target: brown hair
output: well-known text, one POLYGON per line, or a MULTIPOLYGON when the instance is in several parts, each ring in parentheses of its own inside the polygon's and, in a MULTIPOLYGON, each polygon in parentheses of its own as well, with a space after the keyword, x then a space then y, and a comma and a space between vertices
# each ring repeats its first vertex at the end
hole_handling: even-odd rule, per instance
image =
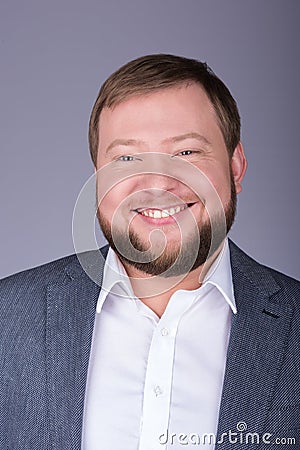
POLYGON ((141 57, 130 62, 120 68, 105 81, 100 90, 92 111, 89 124, 89 145, 91 155, 94 165, 96 165, 99 140, 99 119, 101 111, 105 107, 110 108, 135 95, 144 95, 158 90, 175 86, 184 83, 195 82, 201 85, 213 105, 228 152, 231 157, 240 139, 240 117, 236 103, 230 92, 223 82, 217 77, 207 64, 196 60, 167 54, 155 54, 141 57))

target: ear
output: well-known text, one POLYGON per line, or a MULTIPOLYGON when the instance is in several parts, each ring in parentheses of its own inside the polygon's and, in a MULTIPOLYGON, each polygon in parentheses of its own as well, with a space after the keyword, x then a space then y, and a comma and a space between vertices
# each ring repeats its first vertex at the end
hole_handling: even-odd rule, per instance
POLYGON ((237 194, 241 192, 242 191, 242 187, 241 183, 244 177, 245 173, 247 169, 247 162, 241 142, 239 142, 239 143, 235 149, 233 155, 231 159, 231 167, 234 180, 237 194))

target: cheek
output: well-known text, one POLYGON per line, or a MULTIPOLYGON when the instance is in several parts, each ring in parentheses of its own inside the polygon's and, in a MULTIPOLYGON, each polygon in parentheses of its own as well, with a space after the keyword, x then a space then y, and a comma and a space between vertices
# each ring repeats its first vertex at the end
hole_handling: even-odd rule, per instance
POLYGON ((231 183, 230 172, 229 167, 226 171, 223 167, 214 166, 214 167, 209 169, 204 172, 207 178, 208 183, 205 186, 205 191, 204 195, 206 206, 211 212, 211 213, 227 206, 231 196, 231 183))
POLYGON ((116 186, 103 189, 103 187, 100 182, 97 187, 97 197, 98 207, 103 215, 108 219, 112 219, 113 215, 117 212, 122 210, 126 203, 129 196, 132 191, 132 182, 128 181, 125 181, 116 185, 116 186))
POLYGON ((228 164, 225 168, 223 164, 221 165, 217 165, 214 167, 209 171, 208 171, 207 175, 212 185, 220 197, 221 198, 226 197, 229 192, 230 194, 230 185, 231 181, 230 174, 230 169, 228 164))
POLYGON ((110 220, 111 220, 114 214, 118 209, 119 205, 123 202, 124 198, 123 194, 121 189, 117 188, 113 188, 105 194, 104 195, 98 195, 98 207, 100 211, 104 216, 110 220))

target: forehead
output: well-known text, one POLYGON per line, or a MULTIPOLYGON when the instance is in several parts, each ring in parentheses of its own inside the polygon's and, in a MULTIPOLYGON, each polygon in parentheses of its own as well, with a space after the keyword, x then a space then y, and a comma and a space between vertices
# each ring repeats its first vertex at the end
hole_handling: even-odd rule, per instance
POLYGON ((155 139, 162 140, 173 135, 196 132, 221 135, 221 132, 213 105, 204 90, 199 84, 192 83, 188 85, 181 85, 156 91, 142 95, 133 96, 109 108, 105 107, 100 114, 99 123, 99 143, 101 147, 109 144, 108 140, 117 138, 130 139, 138 139, 149 138, 149 133, 155 139))

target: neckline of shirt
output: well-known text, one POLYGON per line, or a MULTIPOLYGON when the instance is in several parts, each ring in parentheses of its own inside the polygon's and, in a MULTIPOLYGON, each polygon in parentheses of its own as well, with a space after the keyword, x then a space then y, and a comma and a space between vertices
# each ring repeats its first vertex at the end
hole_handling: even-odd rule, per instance
MULTIPOLYGON (((197 297, 201 295, 202 291, 210 285, 218 289, 234 314, 237 314, 237 309, 234 294, 229 247, 227 237, 217 258, 210 268, 204 279, 204 281, 200 287, 194 290, 184 290, 180 289, 174 293, 172 297, 176 294, 176 296, 180 296, 184 294, 189 296, 193 295, 193 301, 197 301, 197 297)), ((141 301, 134 295, 129 278, 122 264, 113 249, 109 248, 104 268, 103 280, 97 304, 97 313, 100 313, 103 305, 109 293, 112 292, 113 288, 118 285, 123 288, 128 297, 135 301, 137 308, 141 301)))

